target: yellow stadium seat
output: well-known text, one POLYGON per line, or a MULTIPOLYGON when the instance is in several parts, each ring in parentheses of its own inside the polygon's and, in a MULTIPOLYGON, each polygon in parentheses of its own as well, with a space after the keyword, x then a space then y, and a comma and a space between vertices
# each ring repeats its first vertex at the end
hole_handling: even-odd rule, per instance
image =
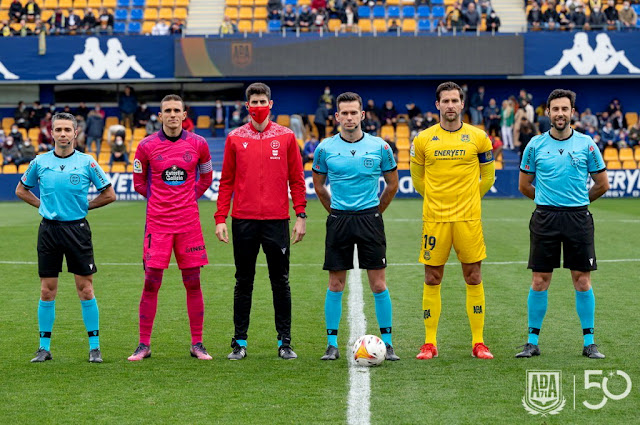
POLYGON ((291 126, 290 125, 290 116, 288 115, 278 115, 276 119, 277 124, 287 127, 291 126))
POLYGON ((232 7, 227 7, 225 10, 225 16, 226 16, 233 20, 237 20, 238 16, 238 8, 232 7))
POLYGON ((415 19, 404 19, 402 23, 402 32, 415 32, 416 30, 416 23, 415 19))
POLYGON ((0 13, 0 22, 7 20, 9 20, 9 15, 8 10, 1 10, 0 13))
POLYGON ((617 149, 612 147, 606 147, 604 151, 603 159, 608 162, 609 161, 617 161, 619 158, 617 149))
POLYGON ((74 8, 84 10, 87 6, 87 0, 74 0, 73 4, 74 8))
POLYGON ((405 138, 397 137, 396 143, 396 147, 399 149, 409 149, 411 144, 408 138, 405 138))
POLYGON ((240 3, 239 0, 228 0, 225 2, 226 6, 227 7, 238 7, 240 3))
POLYGON ((139 141, 143 139, 146 135, 146 129, 144 128, 135 128, 133 133, 133 137, 134 141, 139 141))
POLYGON ((173 10, 170 8, 161 8, 158 14, 158 16, 160 19, 164 19, 168 20, 172 19, 173 15, 173 10))
POLYGON ((244 6, 253 7, 254 5, 254 0, 239 0, 239 4, 240 6, 244 6))
MULTIPOLYGON (((101 6, 102 8, 102 0, 88 0, 87 3, 87 7, 92 7, 90 8, 99 9, 101 6)), ((94 13, 96 13, 95 11, 94 13)))
POLYGON ((2 128, 4 129, 9 128, 15 123, 14 118, 10 117, 6 117, 2 119, 2 128))
POLYGON ((396 136, 398 139, 402 138, 406 138, 408 139, 410 135, 410 131, 408 125, 406 124, 400 124, 400 122, 397 126, 396 131, 396 136))
POLYGON ((264 33, 268 32, 267 24, 267 20, 254 20, 253 25, 253 32, 256 33, 260 33, 260 32, 264 33))
POLYGON ((59 7, 64 9, 68 9, 74 6, 72 0, 59 0, 58 8, 59 7))
POLYGON ((621 148, 619 152, 619 161, 623 162, 625 161, 634 160, 634 156, 633 151, 631 148, 621 148))
POLYGON ((102 5, 102 6, 106 8, 110 8, 114 9, 115 8, 117 4, 117 0, 103 0, 102 5))
POLYGON ((410 167, 409 163, 402 163, 398 164, 398 169, 401 170, 409 170, 410 168, 410 167))
POLYGON ((502 161, 495 161, 495 169, 497 170, 501 170, 503 169, 503 165, 502 161))
POLYGON ((145 21, 142 26, 142 33, 145 34, 150 34, 155 24, 155 22, 153 21, 145 21))
MULTIPOLYGON (((264 7, 258 7, 254 9, 254 16, 253 16, 255 20, 267 19, 268 14, 267 13, 267 9, 264 7)), ((255 23, 254 21, 254 25, 255 27, 255 23)), ((255 29, 254 27, 254 31, 255 33, 255 29)))
POLYGON ((374 19, 373 22, 373 28, 374 28, 376 32, 386 32, 387 30, 386 20, 384 19, 374 19))
MULTIPOLYGON (((83 19, 85 14, 85 13, 84 9, 76 9, 75 8, 74 13, 78 15, 80 19, 83 19)), ((34 23, 34 27, 35 29, 35 25, 34 23)))
POLYGON ((253 8, 249 7, 241 7, 239 10, 238 18, 241 19, 252 19, 253 17, 253 8))
POLYGON ((28 137, 34 142, 37 141, 38 137, 39 137, 40 129, 36 127, 37 128, 33 128, 29 129, 28 133, 28 137))
POLYGON ((109 152, 101 151, 99 156, 98 158, 98 162, 101 166, 102 165, 108 164, 110 157, 111 153, 109 152))
POLYGON ((17 32, 21 30, 22 26, 20 23, 13 23, 9 25, 12 30, 17 32))
POLYGON ((298 6, 306 5, 310 5, 311 4, 311 0, 298 0, 298 6))
POLYGON ((44 0, 44 5, 43 5, 45 9, 55 9, 58 5, 58 0, 44 0))
POLYGON ((610 169, 620 169, 622 168, 622 164, 617 160, 610 160, 612 161, 607 161, 607 168, 610 169))
POLYGON ((332 32, 335 32, 336 30, 340 29, 341 25, 341 20, 339 19, 330 19, 328 23, 328 30, 332 32))
POLYGON ((626 120, 629 127, 635 124, 638 120, 638 113, 634 112, 626 112, 625 115, 626 120))
POLYGON ((122 173, 127 171, 127 167, 125 163, 121 162, 114 162, 110 170, 110 172, 117 173, 122 173))
POLYGON ((372 32, 372 24, 370 20, 368 19, 360 19, 358 23, 358 26, 361 32, 372 32))
POLYGON ((160 0, 160 7, 168 7, 173 8, 174 6, 174 0, 160 0))
POLYGON ((624 161, 622 165, 622 169, 631 170, 638 168, 636 162, 633 160, 626 160, 628 161, 624 161))
POLYGON ((410 159, 410 155, 408 150, 399 150, 398 153, 398 162, 403 163, 408 163, 410 159))
POLYGON ((147 21, 156 21, 158 18, 158 10, 153 8, 146 8, 144 14, 144 20, 147 21))
POLYGON ((313 163, 311 162, 306 162, 304 165, 304 170, 307 171, 312 171, 312 169, 313 163))
POLYGON ((112 125, 120 124, 119 123, 119 118, 115 116, 107 116, 105 122, 105 130, 106 130, 112 125))
POLYGON ((255 0, 254 5, 257 7, 261 7, 259 6, 266 7, 268 3, 268 0, 255 0))
POLYGON ((380 136, 381 138, 386 139, 388 136, 391 140, 395 139, 395 131, 392 125, 384 125, 381 127, 380 136))
POLYGON ((175 3, 175 7, 188 7, 189 5, 189 0, 176 0, 175 3))
POLYGON ((196 126, 199 129, 204 129, 209 128, 211 124, 211 120, 209 116, 205 115, 201 115, 197 117, 197 121, 196 126))
POLYGON ((29 163, 24 163, 26 164, 21 164, 18 168, 17 172, 19 173, 17 174, 24 174, 27 170, 29 166, 29 163))
POLYGON ((398 6, 400 4, 400 0, 386 0, 386 2, 384 4, 387 6, 398 6))
POLYGON ((160 4, 160 1, 158 0, 146 0, 146 7, 149 8, 158 8, 160 4))
POLYGON ((239 33, 240 32, 251 32, 252 28, 252 22, 249 20, 240 20, 237 25, 239 33))
POLYGON ((640 161, 640 145, 638 145, 634 147, 634 153, 635 159, 636 161, 640 161))
POLYGON ((185 20, 187 17, 188 13, 186 8, 180 7, 176 7, 174 10, 174 18, 182 20, 185 20))
POLYGON ((52 15, 53 17, 54 11, 52 10, 42 10, 41 14, 41 18, 42 22, 48 22, 52 15))

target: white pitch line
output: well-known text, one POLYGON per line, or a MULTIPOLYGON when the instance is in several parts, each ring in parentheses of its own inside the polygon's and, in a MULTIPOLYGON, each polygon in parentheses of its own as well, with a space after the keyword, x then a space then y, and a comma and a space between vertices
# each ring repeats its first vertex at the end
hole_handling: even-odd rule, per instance
POLYGON ((349 339, 347 348, 349 369, 349 390, 347 404, 347 423, 350 425, 370 425, 370 379, 369 368, 357 366, 351 356, 351 347, 359 337, 366 334, 366 318, 364 314, 364 308, 363 291, 361 273, 357 259, 357 247, 354 251, 354 269, 348 272, 348 276, 347 283, 349 288, 348 303, 349 339))

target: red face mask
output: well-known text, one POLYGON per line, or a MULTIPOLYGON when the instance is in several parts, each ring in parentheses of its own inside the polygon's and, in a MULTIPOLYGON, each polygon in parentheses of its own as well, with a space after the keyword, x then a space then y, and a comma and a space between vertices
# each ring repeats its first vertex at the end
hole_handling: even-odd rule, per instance
POLYGON ((250 115, 256 123, 261 124, 268 118, 270 111, 270 106, 250 106, 248 110, 250 115))

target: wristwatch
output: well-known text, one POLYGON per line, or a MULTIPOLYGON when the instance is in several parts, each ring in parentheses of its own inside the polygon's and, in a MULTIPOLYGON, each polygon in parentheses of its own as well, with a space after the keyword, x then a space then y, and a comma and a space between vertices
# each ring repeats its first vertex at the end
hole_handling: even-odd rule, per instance
POLYGON ((296 214, 296 218, 297 217, 305 219, 307 218, 307 214, 305 212, 301 212, 301 213, 296 214))

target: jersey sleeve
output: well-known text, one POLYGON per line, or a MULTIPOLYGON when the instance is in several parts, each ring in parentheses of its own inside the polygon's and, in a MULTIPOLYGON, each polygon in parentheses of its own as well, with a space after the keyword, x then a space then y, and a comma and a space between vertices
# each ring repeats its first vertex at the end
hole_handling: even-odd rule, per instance
POLYGON ((295 137, 292 133, 289 139, 287 156, 288 166, 288 177, 291 196, 294 210, 297 214, 305 212, 306 204, 306 188, 301 156, 299 147, 295 137))
POLYGON ((492 144, 487 134, 488 133, 483 133, 483 136, 480 141, 478 145, 478 157, 480 164, 485 164, 494 161, 493 153, 493 149, 492 144))
POLYGON ((535 165, 535 144, 533 138, 527 145, 524 150, 520 167, 520 171, 529 174, 535 174, 536 170, 535 165))
POLYGON ((20 180, 23 185, 28 189, 34 188, 38 181, 38 168, 39 166, 37 161, 38 157, 37 157, 31 161, 28 168, 23 175, 20 180))
POLYGON ((207 142, 201 139, 198 144, 198 151, 199 155, 198 164, 199 179, 196 185, 196 199, 199 199, 207 190, 211 186, 213 171, 210 152, 207 142))
POLYGON ((326 146, 325 142, 321 142, 314 153, 313 165, 312 170, 317 173, 322 174, 328 174, 328 168, 326 162, 326 146))
POLYGON ((382 155, 381 166, 382 173, 387 173, 393 171, 398 168, 391 148, 388 143, 384 142, 381 151, 382 155))
POLYGON ((147 189, 148 167, 149 166, 148 155, 146 147, 146 144, 140 144, 136 150, 135 154, 135 158, 133 164, 133 172, 134 188, 137 192, 146 197, 147 195, 147 189))
POLYGON ((588 151, 589 149, 587 164, 588 173, 592 174, 596 174, 606 170, 606 167, 601 153, 598 147, 594 141, 591 138, 588 143, 588 151))
POLYGON ((420 133, 414 139, 411 145, 410 152, 410 162, 420 166, 424 166, 425 162, 425 154, 424 156, 425 148, 424 137, 422 133, 420 133))
POLYGON ((95 160, 91 159, 89 163, 90 172, 89 177, 91 181, 99 192, 103 191, 111 185, 111 184, 102 168, 100 166, 95 160))
POLYGON ((236 170, 236 153, 234 147, 232 136, 227 136, 224 152, 222 170, 219 185, 217 204, 217 210, 214 215, 215 223, 218 224, 225 223, 227 217, 230 209, 232 196, 234 191, 236 170))

